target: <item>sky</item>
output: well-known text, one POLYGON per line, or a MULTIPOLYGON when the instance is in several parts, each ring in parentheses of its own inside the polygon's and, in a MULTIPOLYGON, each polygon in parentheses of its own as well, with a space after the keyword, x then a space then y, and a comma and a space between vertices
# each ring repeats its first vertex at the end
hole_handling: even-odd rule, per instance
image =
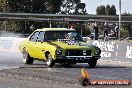
MULTIPOLYGON (((88 14, 96 14, 96 10, 97 6, 102 5, 107 5, 107 4, 111 5, 115 5, 117 12, 118 15, 119 13, 119 0, 81 0, 81 2, 86 4, 86 9, 88 14)), ((121 0, 122 5, 121 3, 122 8, 121 13, 127 12, 132 14, 132 0, 121 0)))

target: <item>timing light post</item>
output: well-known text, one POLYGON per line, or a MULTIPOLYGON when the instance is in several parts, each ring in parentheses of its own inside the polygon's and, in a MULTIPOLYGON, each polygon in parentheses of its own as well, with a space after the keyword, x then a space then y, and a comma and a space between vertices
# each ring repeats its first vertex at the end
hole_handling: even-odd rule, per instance
POLYGON ((120 41, 121 39, 121 0, 119 0, 119 32, 118 35, 120 41))

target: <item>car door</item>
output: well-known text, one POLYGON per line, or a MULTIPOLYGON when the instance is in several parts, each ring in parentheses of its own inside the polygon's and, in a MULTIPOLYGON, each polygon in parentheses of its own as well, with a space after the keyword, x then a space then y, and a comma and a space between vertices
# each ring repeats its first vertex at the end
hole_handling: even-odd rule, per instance
POLYGON ((31 36, 29 39, 29 40, 28 44, 29 42, 28 51, 30 53, 30 57, 31 56, 35 58, 37 58, 37 54, 36 49, 37 51, 37 45, 36 47, 37 40, 39 33, 39 31, 35 31, 31 36))
POLYGON ((44 31, 40 31, 40 32, 37 39, 36 48, 37 46, 36 53, 38 58, 40 59, 44 59, 44 55, 43 50, 45 50, 44 46, 45 48, 44 43, 44 34, 45 32, 44 31))

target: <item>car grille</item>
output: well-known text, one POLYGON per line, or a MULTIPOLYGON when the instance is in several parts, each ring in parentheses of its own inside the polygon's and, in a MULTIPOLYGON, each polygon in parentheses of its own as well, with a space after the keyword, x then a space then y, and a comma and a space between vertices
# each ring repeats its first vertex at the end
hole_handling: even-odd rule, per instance
POLYGON ((91 50, 66 50, 66 56, 91 56, 91 50))

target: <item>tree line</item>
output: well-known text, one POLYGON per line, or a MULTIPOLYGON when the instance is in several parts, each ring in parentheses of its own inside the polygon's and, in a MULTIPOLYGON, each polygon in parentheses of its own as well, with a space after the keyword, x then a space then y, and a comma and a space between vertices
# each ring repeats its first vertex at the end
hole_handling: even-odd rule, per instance
MULTIPOLYGON (((22 13, 35 13, 52 14, 77 14, 84 15, 88 14, 86 11, 86 5, 85 3, 81 3, 81 0, 0 0, 0 12, 9 12, 22 13)), ((28 21, 10 20, 1 20, 0 23, 0 30, 4 30, 16 32, 29 33, 35 30, 31 28, 33 26, 36 30, 36 28, 49 27, 50 27, 50 23, 48 22, 42 21, 44 22, 34 21, 28 21)), ((115 5, 101 5, 97 7, 96 12, 97 15, 117 15, 115 5)), ((66 22, 65 28, 66 26, 67 28, 69 24, 72 25, 72 24, 76 25, 76 29, 79 31, 83 22, 66 22)), ((62 23, 60 22, 52 22, 52 27, 62 27, 62 23)), ((129 25, 129 27, 125 25, 125 26, 122 27, 126 30, 130 30, 131 29, 131 25, 129 25)), ((82 28, 86 29, 86 27, 84 27, 82 28)), ((124 14, 127 15, 129 14, 124 14)), ((83 30, 85 31, 87 30, 83 30)), ((84 32, 86 33, 88 32, 84 32)))
MULTIPOLYGON (((7 12, 24 13, 35 13, 52 14, 87 14, 86 11, 85 7, 86 7, 85 3, 81 3, 81 0, 0 0, 0 12, 7 12)), ((41 22, 37 21, 39 22, 31 21, 18 21, 12 20, 9 20, 5 21, 0 21, 0 30, 5 30, 19 32, 25 32, 23 33, 27 32, 27 33, 32 31, 34 30, 30 30, 30 28, 32 25, 36 28, 47 27, 49 27, 49 22, 41 22)), ((56 22, 52 22, 52 27, 57 27, 57 25, 60 25, 56 22)))
POLYGON ((97 7, 96 12, 97 15, 117 15, 116 12, 116 10, 115 5, 111 5, 111 7, 108 3, 105 7, 105 5, 101 5, 97 7))

